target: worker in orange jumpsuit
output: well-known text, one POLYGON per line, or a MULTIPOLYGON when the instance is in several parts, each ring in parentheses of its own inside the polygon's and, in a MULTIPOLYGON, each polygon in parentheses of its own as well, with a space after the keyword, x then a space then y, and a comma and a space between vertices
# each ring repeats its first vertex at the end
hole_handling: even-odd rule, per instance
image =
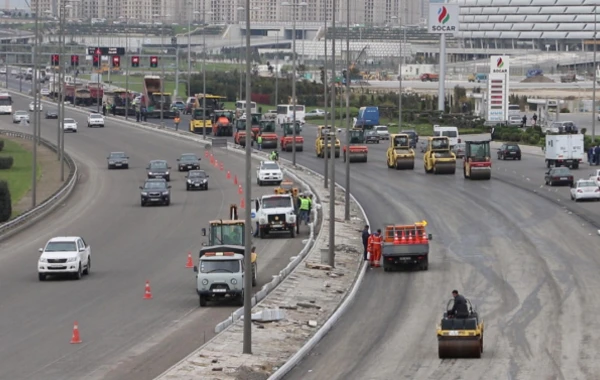
POLYGON ((380 267, 381 253, 382 253, 383 237, 381 234, 381 229, 378 229, 375 233, 370 236, 368 240, 368 250, 370 259, 371 267, 380 267))

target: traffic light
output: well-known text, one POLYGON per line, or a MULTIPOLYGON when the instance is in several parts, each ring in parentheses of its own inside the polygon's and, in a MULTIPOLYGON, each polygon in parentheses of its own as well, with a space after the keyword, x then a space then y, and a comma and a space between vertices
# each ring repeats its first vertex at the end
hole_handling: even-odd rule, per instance
POLYGON ((101 56, 99 55, 94 55, 93 58, 93 67, 99 68, 100 66, 100 62, 101 56))
POLYGON ((120 56, 116 55, 112 57, 112 66, 116 68, 119 68, 120 66, 120 56))
POLYGON ((150 67, 154 68, 158 67, 158 57, 156 56, 151 56, 150 59, 150 67))
POLYGON ((51 56, 51 65, 54 66, 59 66, 60 64, 60 59, 59 55, 55 54, 51 56))
POLYGON ((132 56, 131 59, 131 67, 139 67, 140 61, 139 56, 132 56))
POLYGON ((79 56, 77 55, 71 55, 71 66, 79 66, 79 56))

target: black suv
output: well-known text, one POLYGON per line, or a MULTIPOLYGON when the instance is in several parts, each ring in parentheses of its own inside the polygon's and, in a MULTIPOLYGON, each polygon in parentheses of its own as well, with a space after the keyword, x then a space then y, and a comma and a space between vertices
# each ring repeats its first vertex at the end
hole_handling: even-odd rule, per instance
POLYGON ((190 190, 199 189, 208 190, 208 181, 209 175, 203 170, 190 170, 186 176, 186 190, 190 190))
POLYGON ((163 179, 147 179, 143 186, 140 186, 141 206, 143 207, 149 204, 160 204, 168 206, 170 205, 170 190, 171 186, 163 179))
POLYGON ((199 170, 200 168, 200 160, 195 154, 189 153, 185 153, 187 154, 182 154, 178 160, 177 158, 178 164, 178 170, 180 171, 199 170))
POLYGON ((376 131, 366 131, 364 135, 366 144, 370 143, 374 143, 379 144, 380 142, 380 138, 376 131))
POLYGON ((498 154, 498 159, 505 160, 510 159, 515 160, 521 160, 521 152, 520 148, 518 144, 511 143, 507 143, 500 146, 502 147, 498 149, 497 156, 498 154))
POLYGON ((121 152, 111 152, 107 158, 108 163, 107 165, 109 170, 112 169, 119 168, 128 169, 129 167, 128 160, 129 158, 125 153, 121 152))
POLYGON ((56 110, 47 110, 45 114, 45 118, 48 119, 58 119, 58 111, 56 110))
POLYGON ((151 160, 147 168, 147 176, 149 180, 154 178, 159 179, 165 179, 168 183, 170 180, 170 171, 171 167, 168 164, 166 160, 151 160))

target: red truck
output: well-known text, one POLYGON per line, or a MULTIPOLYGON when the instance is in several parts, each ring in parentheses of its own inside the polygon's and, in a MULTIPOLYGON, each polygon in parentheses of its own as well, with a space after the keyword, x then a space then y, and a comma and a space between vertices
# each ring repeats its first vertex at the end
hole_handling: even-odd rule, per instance
POLYGON ((439 75, 437 74, 429 73, 425 73, 420 76, 420 80, 423 82, 429 81, 430 82, 438 82, 439 80, 439 75))

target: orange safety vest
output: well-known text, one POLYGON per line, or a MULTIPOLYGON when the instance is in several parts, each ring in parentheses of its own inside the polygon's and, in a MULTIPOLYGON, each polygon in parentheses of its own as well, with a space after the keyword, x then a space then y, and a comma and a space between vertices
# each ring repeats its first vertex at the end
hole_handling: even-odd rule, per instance
POLYGON ((375 234, 371 234, 369 237, 368 242, 368 249, 369 251, 375 247, 378 246, 379 248, 380 249, 383 243, 383 236, 376 236, 375 234))
POLYGON ((175 123, 179 123, 180 122, 180 118, 179 117, 175 117, 174 120, 175 123))

